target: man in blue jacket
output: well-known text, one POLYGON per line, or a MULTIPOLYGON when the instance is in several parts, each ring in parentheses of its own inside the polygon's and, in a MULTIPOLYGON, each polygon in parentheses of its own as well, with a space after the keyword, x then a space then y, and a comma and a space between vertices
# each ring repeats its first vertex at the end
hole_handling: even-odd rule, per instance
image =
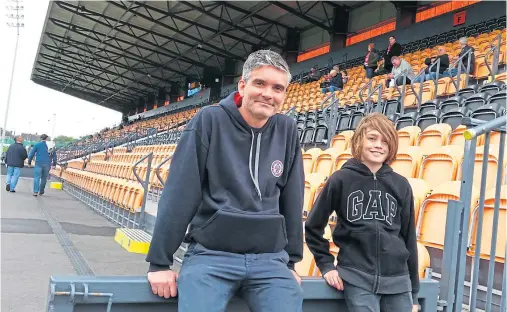
POLYGON ((40 138, 41 138, 41 142, 35 144, 30 151, 28 158, 28 163, 30 166, 34 156, 36 157, 34 173, 33 196, 43 195, 44 193, 46 183, 48 178, 51 165, 54 167, 56 166, 56 152, 48 147, 47 141, 48 137, 46 134, 42 134, 40 138))
POLYGON ((24 139, 20 136, 16 136, 14 144, 10 145, 6 153, 6 157, 5 162, 7 166, 6 189, 8 191, 14 193, 20 174, 21 170, 24 166, 24 162, 27 157, 27 153, 22 143, 24 139))
POLYGON ((302 215, 304 187, 304 173, 299 139, 295 122, 287 116, 277 113, 283 103, 291 76, 287 63, 279 54, 265 49, 251 53, 244 65, 242 78, 238 83, 238 90, 220 103, 200 110, 186 126, 171 162, 171 172, 160 199, 154 231, 147 260, 150 264, 148 277, 153 293, 166 298, 178 296, 178 312, 224 312, 230 299, 237 294, 245 299, 252 312, 301 311, 303 298, 300 278, 294 270, 294 265, 302 259, 303 249, 302 215), (190 243, 179 274, 172 270, 173 255, 183 241, 190 243))

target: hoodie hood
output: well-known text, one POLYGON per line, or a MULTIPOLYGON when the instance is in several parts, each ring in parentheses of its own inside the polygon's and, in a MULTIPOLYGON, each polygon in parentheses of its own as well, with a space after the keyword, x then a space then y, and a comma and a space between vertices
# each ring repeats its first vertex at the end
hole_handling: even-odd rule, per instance
MULTIPOLYGON (((346 161, 346 162, 342 167, 342 169, 349 169, 354 171, 362 175, 367 176, 372 176, 374 175, 368 167, 359 160, 355 159, 356 158, 352 158, 346 161)), ((388 165, 384 163, 382 167, 378 170, 375 176, 383 176, 392 172, 393 172, 392 168, 388 165)))

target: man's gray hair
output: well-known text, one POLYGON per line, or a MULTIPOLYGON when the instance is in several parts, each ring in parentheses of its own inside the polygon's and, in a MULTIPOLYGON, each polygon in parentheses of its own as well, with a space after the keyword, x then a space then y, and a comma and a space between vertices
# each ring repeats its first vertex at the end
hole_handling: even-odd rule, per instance
POLYGON ((459 42, 463 44, 467 44, 468 42, 468 38, 466 37, 461 37, 459 40, 459 42))
POLYGON ((251 71, 261 66, 272 66, 278 69, 287 73, 287 84, 289 84, 292 78, 288 65, 281 55, 273 51, 269 50, 259 50, 250 54, 245 62, 243 66, 243 70, 242 74, 244 82, 247 82, 250 77, 251 71))

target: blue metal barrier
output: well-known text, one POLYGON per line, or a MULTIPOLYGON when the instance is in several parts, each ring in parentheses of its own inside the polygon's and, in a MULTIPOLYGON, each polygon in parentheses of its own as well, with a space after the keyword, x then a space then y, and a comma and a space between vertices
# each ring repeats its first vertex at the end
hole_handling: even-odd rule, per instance
MULTIPOLYGON (((67 277, 50 277, 47 312, 130 312, 134 311, 153 312, 168 312, 177 311, 177 299, 166 299, 153 295, 150 286, 145 276, 122 277, 114 276, 93 277, 89 276, 72 276, 67 277)), ((303 278, 302 286, 304 293, 303 312, 348 312, 342 293, 328 286, 322 278, 303 278)), ((437 297, 439 290, 439 282, 425 279, 421 281, 420 298, 421 312, 437 312, 437 297)), ((226 312, 246 312, 250 310, 240 298, 234 298, 228 306, 226 312)))

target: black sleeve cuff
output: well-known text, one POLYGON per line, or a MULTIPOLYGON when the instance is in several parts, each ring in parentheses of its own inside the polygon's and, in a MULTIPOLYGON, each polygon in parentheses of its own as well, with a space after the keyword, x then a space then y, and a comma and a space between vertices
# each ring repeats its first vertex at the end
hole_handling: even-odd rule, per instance
POLYGON ((289 269, 294 271, 295 269, 295 263, 293 261, 289 261, 287 265, 287 266, 289 269))
POLYGON ((156 265, 157 264, 150 263, 149 267, 148 272, 152 272, 163 271, 170 270, 170 266, 166 266, 156 265))
POLYGON ((417 305, 419 304, 418 299, 418 293, 416 292, 414 292, 412 293, 413 305, 417 305))

